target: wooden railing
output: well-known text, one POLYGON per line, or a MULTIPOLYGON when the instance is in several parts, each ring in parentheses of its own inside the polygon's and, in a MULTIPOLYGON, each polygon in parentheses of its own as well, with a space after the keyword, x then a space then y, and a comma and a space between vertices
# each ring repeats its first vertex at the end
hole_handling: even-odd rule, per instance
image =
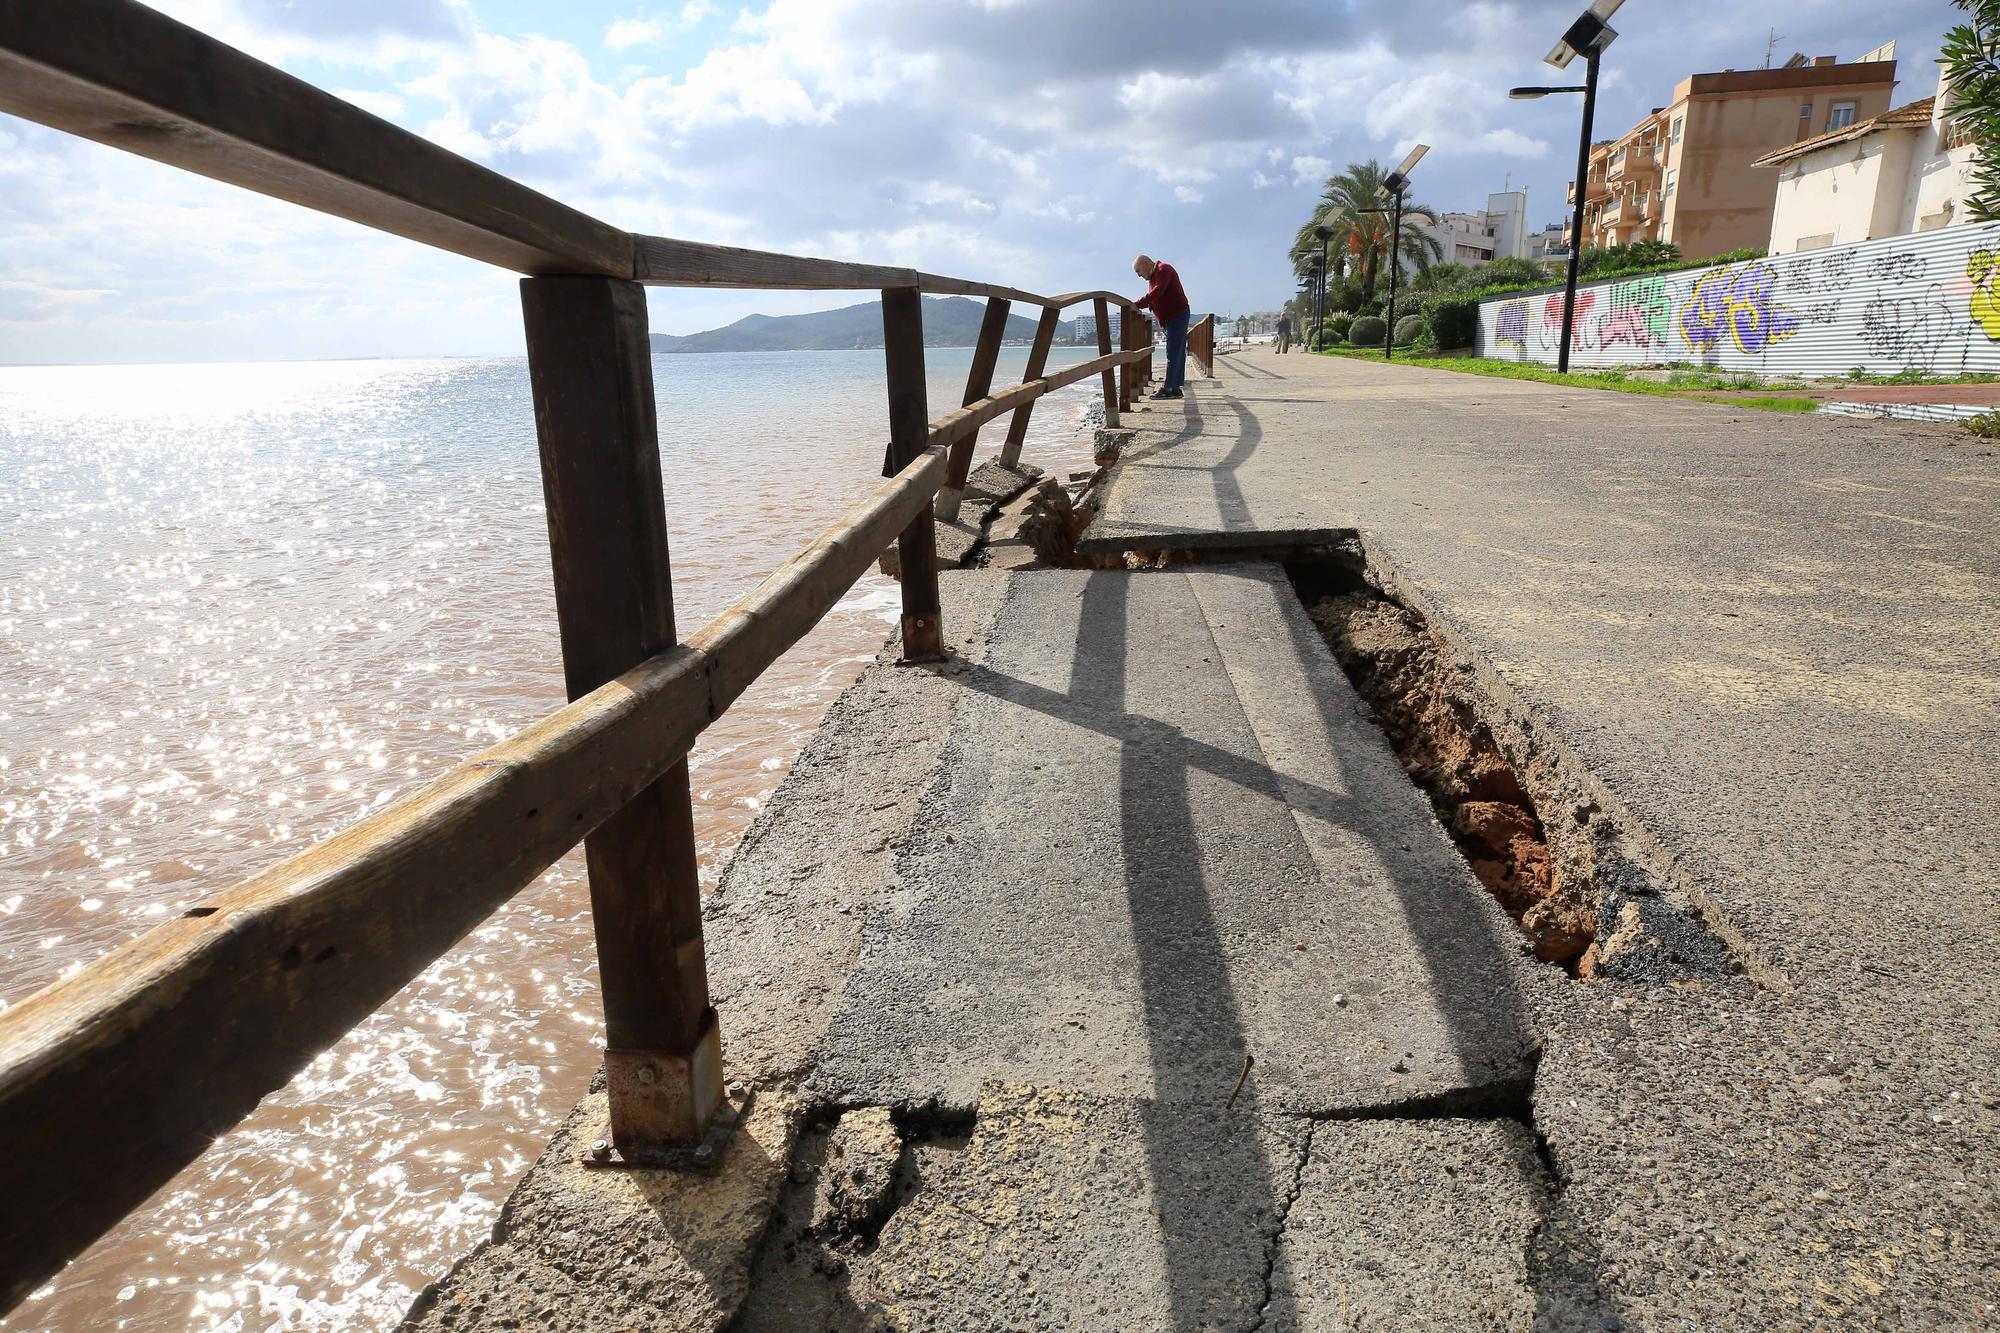
POLYGON ((0 1313, 15 1304, 577 843, 585 843, 606 1023, 606 1065, 615 1151, 633 1160, 703 1134, 722 1097, 721 1046, 707 983, 685 756, 701 732, 825 613, 893 540, 901 547, 903 657, 943 656, 932 513, 956 514, 980 427, 1011 412, 1002 461, 1017 461, 1036 399, 1097 375, 1111 425, 1151 374, 1151 328, 1122 295, 1092 291, 1052 296, 892 267, 822 260, 626 233, 474 164, 129 0, 0 0, 0 110, 520 273, 569 704, 374 815, 153 929, 0 1015, 0 1313), (870 498, 711 623, 683 639, 675 625, 643 285, 881 291, 888 414, 886 478, 870 498), (921 293, 983 296, 988 304, 961 407, 931 422, 926 399, 921 293), (1046 366, 1062 309, 1087 301, 1096 317, 1099 356, 1050 374, 1046 366), (1041 308, 1022 383, 995 393, 991 384, 1011 305, 1041 308), (1123 308, 1121 350, 1110 348, 1111 306, 1123 308))
POLYGON ((1215 314, 1210 313, 1192 325, 1188 334, 1188 355, 1195 360, 1206 378, 1214 378, 1213 363, 1215 352, 1216 328, 1215 314))

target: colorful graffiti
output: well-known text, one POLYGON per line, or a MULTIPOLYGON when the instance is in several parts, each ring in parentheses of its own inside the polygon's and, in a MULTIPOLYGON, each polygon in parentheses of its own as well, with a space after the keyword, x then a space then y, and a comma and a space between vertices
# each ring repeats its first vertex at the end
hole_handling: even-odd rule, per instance
POLYGON ((1968 317, 1986 332, 1990 340, 2000 341, 2000 292, 1996 292, 1996 281, 2000 281, 2000 266, 1996 266, 1996 257, 1991 250, 1980 249, 1968 253, 1965 274, 1969 286, 1968 317))
POLYGON ((1796 334, 1801 326, 1799 315, 1776 300, 1777 275, 1770 265, 1760 262, 1748 262, 1740 265, 1721 267, 1704 274, 1696 282, 1680 317, 1681 334, 1690 346, 1705 351, 1714 351, 1727 334, 1739 350, 1753 355, 1796 334))
POLYGON ((1607 307, 1597 329, 1597 342, 1600 347, 1609 347, 1622 343, 1641 349, 1665 347, 1672 330, 1673 314, 1665 280, 1658 276, 1650 276, 1613 286, 1608 293, 1607 307))
MULTIPOLYGON (((1980 222, 1810 252, 1599 281, 1575 293, 1573 367, 1658 366, 1685 362, 1782 374, 1843 375, 1857 369, 1882 375, 1918 370, 1933 374, 1981 373, 2000 376, 2000 222, 1980 222)), ((1560 287, 1513 294, 1482 303, 1477 345, 1505 358, 1553 365, 1558 359, 1565 306, 1560 287)))
MULTIPOLYGON (((1544 349, 1557 348, 1562 340, 1565 305, 1564 296, 1557 294, 1549 297, 1543 302, 1540 325, 1540 342, 1544 349)), ((1588 317, 1596 302, 1597 292, 1593 290, 1579 290, 1576 295, 1576 311, 1572 330, 1573 348, 1594 348, 1588 317)))

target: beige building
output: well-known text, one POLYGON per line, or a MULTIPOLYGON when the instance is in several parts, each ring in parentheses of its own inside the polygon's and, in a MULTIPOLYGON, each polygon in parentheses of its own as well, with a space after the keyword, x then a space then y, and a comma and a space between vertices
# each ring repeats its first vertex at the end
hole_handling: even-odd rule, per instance
POLYGON ((1776 202, 1769 237, 1769 252, 1782 254, 1936 229, 1967 220, 1975 151, 1968 135, 1946 118, 1947 88, 1942 70, 1937 94, 1842 128, 1835 129, 1759 158, 1756 166, 1777 171, 1776 202))
POLYGON ((1620 137, 1593 147, 1586 184, 1585 245, 1606 246, 1653 238, 1676 243, 1688 259, 1701 259, 1734 249, 1765 246, 1770 233, 1776 181, 1753 163, 1768 153, 1882 114, 1889 108, 1897 68, 1892 58, 1840 64, 1832 55, 1809 60, 1799 55, 1784 68, 1697 74, 1680 81, 1671 100, 1620 137))

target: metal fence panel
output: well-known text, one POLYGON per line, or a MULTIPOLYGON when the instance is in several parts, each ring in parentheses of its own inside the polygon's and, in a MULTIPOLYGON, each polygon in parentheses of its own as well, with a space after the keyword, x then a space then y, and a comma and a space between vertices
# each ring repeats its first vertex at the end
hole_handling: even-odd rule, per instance
MULTIPOLYGON (((1871 373, 2000 373, 2000 223, 1978 223, 1807 252, 1703 268, 1579 284, 1571 369, 1676 364, 1777 375, 1840 376, 1856 369, 1871 373)), ((1482 356, 1554 365, 1561 340, 1565 296, 1558 290, 1482 301, 1475 351, 1482 356)))

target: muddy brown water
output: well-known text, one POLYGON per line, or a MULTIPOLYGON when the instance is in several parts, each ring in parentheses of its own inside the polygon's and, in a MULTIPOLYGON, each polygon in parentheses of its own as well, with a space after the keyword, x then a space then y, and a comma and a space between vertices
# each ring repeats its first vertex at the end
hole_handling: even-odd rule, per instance
MULTIPOLYGON (((137 933, 393 799, 561 702, 560 666, 525 363, 506 359, 0 370, 0 1007, 16 1002, 137 933)), ((418 1289, 488 1232, 504 1197, 593 1072, 602 1033, 580 852, 505 907, 13 1314, 8 1329, 342 1329, 392 1325, 418 1289)), ((877 483, 884 436, 880 352, 659 357, 655 361, 679 622, 688 630, 740 596, 877 483)), ((702 877, 708 887, 826 707, 882 645, 898 614, 895 585, 872 572, 705 737, 691 759, 702 877)), ((1040 405, 1025 457, 1057 473, 1089 464, 1085 384, 1040 405)), ((930 352, 932 415, 956 407, 969 352, 930 352)), ((1023 351, 1008 349, 996 383, 1019 377, 1023 351)))

